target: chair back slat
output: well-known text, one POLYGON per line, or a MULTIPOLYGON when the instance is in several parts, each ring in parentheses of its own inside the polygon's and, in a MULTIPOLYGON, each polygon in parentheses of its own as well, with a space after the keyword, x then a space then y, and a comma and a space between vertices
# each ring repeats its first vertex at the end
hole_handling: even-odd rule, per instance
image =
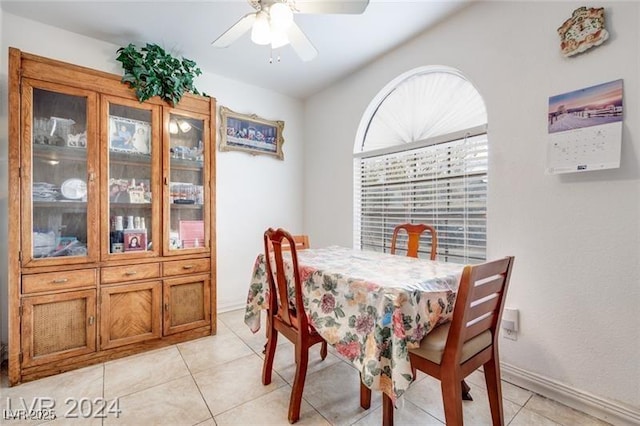
POLYGON ((496 310, 500 301, 499 297, 491 297, 493 298, 486 299, 476 304, 477 305, 470 306, 469 310, 467 314, 467 319, 476 319, 488 313, 496 310))
POLYGON ((504 277, 500 275, 496 275, 482 282, 477 282, 475 286, 473 287, 473 291, 471 303, 502 291, 503 286, 504 282, 504 277))
POLYGON ((407 234, 407 256, 417 258, 420 244, 420 237, 424 231, 429 231, 431 238, 431 246, 430 259, 435 260, 437 253, 437 237, 435 228, 429 225, 423 224, 414 224, 406 223, 395 226, 392 237, 390 253, 395 255, 397 242, 400 231, 404 230, 407 234))
POLYGON ((297 315, 302 312, 302 295, 295 240, 286 230, 269 228, 264 235, 265 256, 269 286, 269 308, 282 321, 289 326, 295 328, 302 328, 307 326, 307 320, 306 315, 297 315), (292 293, 287 282, 283 251, 291 251, 291 263, 293 270, 293 291, 292 293))
POLYGON ((491 329, 495 315, 491 314, 471 324, 466 326, 464 333, 464 342, 468 341, 487 330, 491 329))
POLYGON ((455 362, 460 362, 463 344, 489 329, 492 334, 493 343, 496 344, 497 334, 497 329, 502 313, 505 301, 504 296, 507 292, 514 257, 507 257, 498 260, 477 265, 469 265, 464 268, 455 304, 452 322, 447 340, 445 352, 450 351, 456 355, 450 359, 455 362))

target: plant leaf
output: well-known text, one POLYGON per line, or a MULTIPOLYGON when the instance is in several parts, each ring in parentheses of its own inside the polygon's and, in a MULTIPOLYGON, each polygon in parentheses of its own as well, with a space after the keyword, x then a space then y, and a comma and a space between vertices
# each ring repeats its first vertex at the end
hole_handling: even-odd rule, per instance
POLYGON ((201 95, 194 85, 194 77, 203 74, 194 61, 185 58, 179 59, 174 57, 157 44, 149 43, 139 49, 132 42, 128 46, 117 49, 116 61, 121 62, 124 72, 121 81, 133 88, 139 101, 143 102, 154 96, 158 96, 175 106, 180 100, 185 92, 201 95))

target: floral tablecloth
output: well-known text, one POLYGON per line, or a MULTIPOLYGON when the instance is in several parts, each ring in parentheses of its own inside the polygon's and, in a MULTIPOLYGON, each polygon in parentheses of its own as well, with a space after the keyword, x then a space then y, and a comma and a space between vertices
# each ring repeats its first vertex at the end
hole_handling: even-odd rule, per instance
MULTIPOLYGON (((408 349, 417 347, 423 336, 439 324, 450 320, 463 265, 357 250, 335 246, 321 249, 298 250, 298 260, 305 307, 310 323, 337 352, 351 361, 361 373, 363 382, 372 389, 386 392, 393 401, 407 390, 412 380, 408 349)), ((268 308, 268 284, 266 274, 265 255, 261 254, 256 258, 247 301, 245 322, 254 333, 260 329, 260 311, 268 308)), ((290 262, 286 266, 288 281, 292 282, 292 268, 290 262)), ((285 252, 285 261, 291 256, 285 252)))

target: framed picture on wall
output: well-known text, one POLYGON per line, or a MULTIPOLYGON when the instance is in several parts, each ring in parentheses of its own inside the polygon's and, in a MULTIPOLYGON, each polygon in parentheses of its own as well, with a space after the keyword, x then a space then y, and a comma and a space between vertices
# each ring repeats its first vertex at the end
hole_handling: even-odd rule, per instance
POLYGON ((271 155, 281 160, 285 159, 284 158, 282 147, 284 140, 282 135, 284 127, 284 121, 272 121, 261 118, 254 114, 248 115, 237 113, 225 107, 220 107, 221 123, 221 141, 219 147, 220 151, 227 151, 234 150, 247 152, 254 155, 261 154, 271 155))

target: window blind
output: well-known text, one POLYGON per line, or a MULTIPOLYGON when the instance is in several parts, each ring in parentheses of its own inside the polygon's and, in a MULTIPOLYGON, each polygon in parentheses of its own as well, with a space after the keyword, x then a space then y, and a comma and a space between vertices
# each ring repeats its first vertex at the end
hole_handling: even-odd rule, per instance
MULTIPOLYGON (((463 263, 478 263, 486 259, 486 224, 488 151, 487 134, 475 135, 403 151, 369 156, 362 156, 354 159, 354 192, 355 204, 354 244, 362 249, 389 252, 393 228, 400 223, 425 223, 436 227, 438 242, 438 260, 463 263)), ((430 249, 427 232, 420 244, 420 257, 428 258, 430 249)), ((398 248, 406 247, 406 234, 402 234, 398 241, 398 248)))
POLYGON ((447 67, 431 66, 416 70, 416 74, 409 77, 401 76, 402 81, 393 85, 373 111, 359 146, 355 147, 354 153, 365 152, 430 139, 480 126, 487 125, 487 114, 482 97, 471 83, 458 72, 447 67))

